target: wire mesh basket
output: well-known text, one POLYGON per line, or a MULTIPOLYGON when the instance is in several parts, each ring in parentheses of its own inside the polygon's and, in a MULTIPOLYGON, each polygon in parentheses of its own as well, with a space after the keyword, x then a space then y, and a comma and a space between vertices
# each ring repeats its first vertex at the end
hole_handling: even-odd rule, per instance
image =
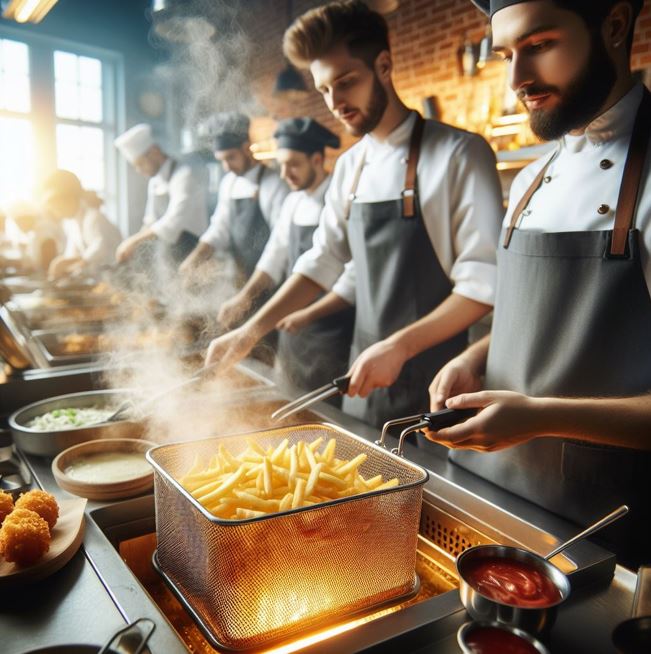
POLYGON ((417 536, 422 499, 422 488, 429 475, 424 469, 346 431, 328 424, 308 424, 219 438, 157 446, 146 455, 155 470, 155 496, 157 541, 156 566, 181 600, 193 612, 214 646, 240 650, 254 648, 290 638, 313 628, 325 626, 343 618, 413 594, 419 589, 415 571, 417 536), (386 479, 398 477, 398 486, 245 520, 225 520, 213 516, 176 481, 187 472, 196 455, 208 461, 221 443, 234 455, 244 451, 251 439, 264 448, 277 446, 286 437, 290 446, 301 440, 311 442, 320 437, 337 440, 337 458, 351 459, 363 452, 368 456, 359 471, 366 478, 380 474, 386 479))

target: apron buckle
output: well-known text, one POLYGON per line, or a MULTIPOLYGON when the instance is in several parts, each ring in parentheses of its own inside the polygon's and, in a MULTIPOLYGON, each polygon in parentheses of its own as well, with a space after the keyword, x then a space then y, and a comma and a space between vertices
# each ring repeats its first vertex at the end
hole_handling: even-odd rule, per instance
POLYGON ((405 188, 401 193, 403 211, 402 212, 403 218, 413 218, 415 214, 415 207, 416 193, 415 188, 405 188))
POLYGON ((608 235, 604 255, 604 259, 611 260, 630 260, 631 256, 627 234, 622 238, 622 235, 618 240, 620 242, 613 247, 613 241, 617 235, 614 229, 608 235), (620 253, 616 250, 621 250, 620 253), (624 246, 622 251, 622 245, 624 246))

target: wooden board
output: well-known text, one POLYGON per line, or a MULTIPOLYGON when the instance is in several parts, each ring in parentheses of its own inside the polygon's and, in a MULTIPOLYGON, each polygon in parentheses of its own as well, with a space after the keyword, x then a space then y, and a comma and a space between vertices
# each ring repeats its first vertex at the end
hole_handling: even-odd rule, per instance
POLYGON ((49 551, 38 561, 32 565, 23 567, 6 561, 0 556, 0 589, 43 579, 62 568, 74 555, 83 541, 84 529, 84 512, 87 500, 79 498, 59 501, 59 518, 52 532, 52 538, 49 551))

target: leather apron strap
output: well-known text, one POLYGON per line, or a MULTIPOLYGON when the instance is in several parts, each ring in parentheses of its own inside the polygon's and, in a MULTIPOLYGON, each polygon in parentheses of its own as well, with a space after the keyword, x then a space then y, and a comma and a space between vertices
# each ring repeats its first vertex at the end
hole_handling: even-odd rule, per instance
MULTIPOLYGON (((403 207, 402 212, 403 218, 412 218, 416 215, 417 181, 417 165, 419 160, 425 121, 420 114, 417 113, 415 122, 411 132, 407 165, 404 187, 401 193, 403 207)), ((348 201, 344 213, 344 221, 348 220, 352 203, 355 197, 363 168, 366 160, 366 150, 364 150, 356 170, 348 197, 348 201)))

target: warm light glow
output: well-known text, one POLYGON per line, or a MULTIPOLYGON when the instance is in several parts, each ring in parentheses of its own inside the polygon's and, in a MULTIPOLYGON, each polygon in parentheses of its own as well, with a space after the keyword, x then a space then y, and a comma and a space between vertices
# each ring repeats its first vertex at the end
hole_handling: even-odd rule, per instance
POLYGON ((13 19, 20 23, 31 22, 37 23, 41 21, 50 10, 56 4, 57 0, 11 0, 3 14, 5 18, 13 19))

